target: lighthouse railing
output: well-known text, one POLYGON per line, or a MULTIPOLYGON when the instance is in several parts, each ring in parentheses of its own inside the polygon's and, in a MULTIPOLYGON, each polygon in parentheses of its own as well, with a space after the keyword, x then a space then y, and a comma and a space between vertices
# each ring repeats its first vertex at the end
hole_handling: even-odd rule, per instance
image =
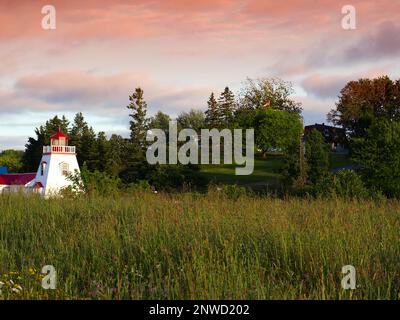
POLYGON ((76 153, 76 149, 75 146, 58 146, 53 145, 49 146, 44 146, 43 148, 43 152, 44 154, 49 153, 64 153, 71 154, 76 153))

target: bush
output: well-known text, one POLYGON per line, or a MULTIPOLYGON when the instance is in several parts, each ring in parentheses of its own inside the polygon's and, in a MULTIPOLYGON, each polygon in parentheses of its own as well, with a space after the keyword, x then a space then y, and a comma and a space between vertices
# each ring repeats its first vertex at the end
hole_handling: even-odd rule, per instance
POLYGON ((367 198, 369 195, 369 191, 365 186, 361 178, 355 171, 351 170, 342 170, 337 173, 333 178, 333 188, 336 195, 340 197, 349 198, 367 198))
POLYGON ((122 184, 120 179, 115 177, 110 176, 107 174, 96 170, 92 172, 88 170, 86 165, 84 164, 82 168, 80 173, 76 171, 72 174, 69 175, 68 179, 73 183, 72 187, 65 189, 66 193, 70 192, 75 193, 83 192, 89 195, 108 196, 112 196, 118 194, 120 190, 122 184))
POLYGON ((139 180, 138 182, 129 184, 127 188, 127 191, 132 192, 148 192, 152 191, 152 187, 151 186, 147 180, 139 180))
POLYGON ((207 184, 205 178, 200 175, 198 166, 190 165, 160 165, 155 167, 151 175, 149 180, 152 186, 156 187, 156 190, 163 190, 170 191, 181 188, 186 187, 203 187, 207 184))
POLYGON ((214 194, 215 192, 219 192, 219 194, 230 199, 234 200, 238 200, 239 198, 248 194, 248 192, 246 188, 235 184, 233 185, 213 186, 209 186, 208 193, 210 194, 214 194))

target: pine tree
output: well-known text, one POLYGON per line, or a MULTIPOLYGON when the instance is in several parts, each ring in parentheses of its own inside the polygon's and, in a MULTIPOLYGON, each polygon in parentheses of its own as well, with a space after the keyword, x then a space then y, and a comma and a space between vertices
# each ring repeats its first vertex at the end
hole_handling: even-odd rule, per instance
POLYGON ((146 146, 146 137, 148 126, 148 119, 146 118, 147 110, 147 105, 143 97, 143 90, 140 88, 136 88, 134 93, 129 97, 130 103, 127 108, 132 111, 129 115, 131 119, 130 122, 130 141, 126 146, 124 158, 126 163, 126 167, 120 174, 121 179, 126 183, 130 183, 139 179, 145 179, 148 171, 149 171, 149 165, 146 160, 145 152, 146 146))
POLYGON ((32 137, 29 137, 27 142, 25 146, 25 151, 22 158, 23 168, 23 172, 35 172, 39 165, 42 155, 43 146, 45 145, 45 139, 46 133, 44 132, 44 128, 45 127, 41 126, 35 129, 36 139, 32 137))
POLYGON ((210 97, 207 103, 208 104, 208 108, 205 112, 206 117, 205 118, 205 122, 208 128, 215 128, 219 127, 218 103, 215 98, 214 93, 211 93, 210 97))
POLYGON ((61 119, 57 116, 56 116, 46 122, 45 125, 35 129, 36 138, 30 137, 29 136, 28 141, 25 147, 25 151, 22 159, 23 167, 24 172, 35 172, 39 165, 42 156, 43 150, 43 146, 50 145, 50 136, 54 133, 60 130, 66 133, 68 132, 69 121, 63 115, 61 119))
POLYGON ((95 165, 93 163, 95 160, 95 148, 96 136, 93 128, 88 125, 83 116, 82 113, 77 113, 74 118, 74 122, 70 131, 70 145, 76 146, 77 150, 77 159, 80 166, 81 166, 86 162, 89 169, 93 169, 95 165))
POLYGON ((307 180, 307 164, 305 160, 304 151, 304 145, 300 138, 299 140, 294 140, 288 147, 286 151, 283 159, 283 163, 281 171, 284 181, 288 186, 293 187, 305 187, 307 180))
POLYGON ((146 133, 148 121, 146 117, 147 111, 147 104, 143 97, 143 90, 140 88, 136 88, 134 93, 129 96, 130 104, 126 107, 132 111, 132 113, 128 115, 131 117, 130 125, 130 129, 131 133, 130 132, 131 143, 140 148, 143 148, 145 145, 146 133))
POLYGON ((311 183, 315 185, 323 179, 329 172, 329 149, 328 145, 324 141, 324 137, 320 132, 315 129, 313 129, 306 138, 306 151, 305 156, 307 161, 308 169, 307 174, 311 183))
POLYGON ((227 128, 231 128, 233 125, 234 118, 234 114, 236 107, 235 97, 231 90, 227 86, 221 94, 218 100, 218 113, 219 121, 222 125, 222 127, 227 128))
POLYGON ((106 155, 105 159, 106 163, 106 172, 112 176, 117 176, 125 169, 124 158, 124 153, 126 149, 126 142, 123 137, 119 135, 113 134, 110 138, 108 142, 108 146, 106 155))
POLYGON ((102 131, 98 133, 93 153, 94 153, 94 157, 92 161, 92 166, 94 170, 99 170, 97 171, 104 172, 106 169, 106 158, 108 155, 108 149, 109 145, 105 132, 102 131))

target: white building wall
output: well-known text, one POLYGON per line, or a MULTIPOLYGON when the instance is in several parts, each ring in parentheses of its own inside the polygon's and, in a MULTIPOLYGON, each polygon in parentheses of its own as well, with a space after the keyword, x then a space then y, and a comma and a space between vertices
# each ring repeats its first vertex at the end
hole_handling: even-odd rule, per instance
POLYGON ((40 182, 43 186, 42 195, 46 197, 58 194, 61 189, 66 187, 72 185, 72 182, 68 180, 66 176, 62 174, 61 169, 61 163, 68 163, 68 168, 70 173, 74 173, 77 169, 79 173, 80 171, 76 156, 75 154, 62 154, 53 153, 49 154, 44 154, 40 163, 36 176, 35 181, 40 182), (41 173, 41 165, 42 161, 47 163, 44 171, 42 176, 41 173))

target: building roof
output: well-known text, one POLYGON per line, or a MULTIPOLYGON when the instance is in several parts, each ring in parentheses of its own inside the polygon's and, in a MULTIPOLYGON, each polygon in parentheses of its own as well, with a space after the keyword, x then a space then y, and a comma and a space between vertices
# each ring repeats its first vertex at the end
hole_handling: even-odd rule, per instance
POLYGON ((341 127, 330 126, 325 124, 325 123, 320 124, 316 123, 312 125, 308 125, 304 127, 306 131, 307 129, 310 130, 315 128, 326 129, 338 131, 343 131, 345 130, 341 127))
POLYGON ((50 136, 52 137, 49 138, 54 139, 58 139, 62 137, 67 138, 65 139, 69 139, 68 135, 67 135, 62 132, 61 131, 60 127, 58 130, 58 132, 57 132, 50 136))
POLYGON ((25 185, 36 178, 36 173, 19 173, 17 174, 0 174, 0 185, 25 185))

